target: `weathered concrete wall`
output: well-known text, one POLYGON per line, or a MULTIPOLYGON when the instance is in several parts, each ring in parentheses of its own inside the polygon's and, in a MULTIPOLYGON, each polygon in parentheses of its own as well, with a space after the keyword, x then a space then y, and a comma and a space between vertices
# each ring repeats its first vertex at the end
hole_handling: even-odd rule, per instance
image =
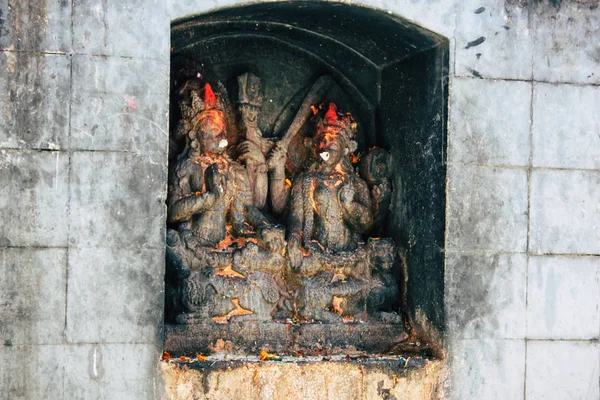
POLYGON ((0 399, 151 398, 157 394, 156 363, 161 350, 166 160, 168 120, 169 22, 164 1, 103 1, 0 0, 0 181, 3 189, 0 193, 0 338, 0 399))
MULTIPOLYGON (((161 398, 162 386, 156 373, 160 348, 166 167, 169 33, 169 20, 240 2, 233 0, 61 0, 0 0, 0 211, 1 272, 0 277, 0 398, 161 398)), ((447 399, 599 398, 600 278, 600 16, 598 0, 367 0, 359 2, 399 14, 451 39, 446 282, 447 347, 449 371, 444 387, 447 399)))

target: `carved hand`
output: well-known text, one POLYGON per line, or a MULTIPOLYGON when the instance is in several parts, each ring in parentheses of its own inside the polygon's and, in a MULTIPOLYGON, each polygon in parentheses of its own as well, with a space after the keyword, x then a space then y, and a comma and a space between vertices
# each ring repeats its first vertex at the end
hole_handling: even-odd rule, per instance
POLYGON ((280 252, 284 248, 285 244, 284 235, 285 237, 285 229, 280 225, 276 225, 274 226, 270 225, 265 227, 260 230, 260 235, 262 240, 265 244, 268 250, 272 252, 280 252))
POLYGON ((387 196, 390 194, 390 188, 388 182, 383 183, 372 186, 371 193, 373 201, 378 204, 387 196))
POLYGON ((288 242, 288 254, 290 259, 291 265, 293 269, 298 269, 302 264, 303 255, 301 248, 300 238, 296 236, 292 236, 288 242))
POLYGON ((283 172, 287 158, 287 149, 281 147, 278 142, 269 153, 267 160, 267 165, 270 170, 274 170, 278 171, 283 172))
POLYGON ((339 196, 340 200, 343 204, 350 204, 352 203, 354 199, 355 191, 354 187, 349 183, 346 182, 341 188, 339 192, 339 196))
POLYGON ((252 227, 246 223, 235 223, 233 224, 234 232, 235 234, 239 236, 246 237, 251 236, 255 233, 252 227))
POLYGON ((246 165, 249 162, 256 164, 261 164, 265 162, 265 158, 259 147, 255 144, 249 140, 245 140, 237 147, 238 153, 238 160, 246 165))
POLYGON ((205 170, 205 180, 207 189, 207 193, 212 194, 215 198, 215 200, 219 200, 224 195, 227 183, 227 179, 225 175, 219 172, 218 164, 215 163, 205 170))
POLYGON ((273 140, 261 137, 259 143, 261 150, 263 154, 266 154, 274 147, 275 143, 273 140))

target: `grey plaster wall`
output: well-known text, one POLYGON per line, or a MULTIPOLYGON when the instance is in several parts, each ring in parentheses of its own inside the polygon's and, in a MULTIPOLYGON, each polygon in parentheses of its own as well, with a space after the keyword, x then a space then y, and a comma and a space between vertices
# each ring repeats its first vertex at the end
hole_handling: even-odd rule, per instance
MULTIPOLYGON (((163 250, 168 116, 169 24, 173 19, 241 2, 233 0, 0 0, 0 221, 0 399, 53 398, 152 399, 162 396, 156 367, 161 345, 163 250)), ((394 12, 451 39, 446 276, 447 351, 449 366, 445 397, 453 399, 596 399, 600 397, 600 114, 600 12, 597 0, 367 0, 355 2, 394 12)))

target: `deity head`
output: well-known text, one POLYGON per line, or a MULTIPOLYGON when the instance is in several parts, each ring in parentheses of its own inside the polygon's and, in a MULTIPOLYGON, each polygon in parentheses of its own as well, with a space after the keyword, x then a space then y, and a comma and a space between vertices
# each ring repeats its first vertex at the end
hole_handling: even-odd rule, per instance
POLYGON ((246 73, 238 77, 238 83, 239 91, 238 96, 239 108, 243 122, 246 127, 251 127, 253 128, 257 126, 258 117, 263 99, 260 93, 261 88, 260 79, 255 75, 251 73, 246 73))
POLYGON ((356 125, 352 117, 349 113, 344 115, 337 112, 337 108, 334 103, 330 103, 327 110, 323 116, 319 118, 314 139, 314 143, 318 162, 325 166, 334 166, 348 158, 349 153, 356 149, 356 142, 353 140, 356 132, 356 125))
POLYGON ((224 112, 220 108, 215 95, 210 84, 206 83, 200 91, 191 90, 192 105, 195 115, 196 128, 189 131, 190 146, 197 151, 208 152, 216 154, 221 154, 227 149, 228 143, 226 136, 226 125, 224 112))

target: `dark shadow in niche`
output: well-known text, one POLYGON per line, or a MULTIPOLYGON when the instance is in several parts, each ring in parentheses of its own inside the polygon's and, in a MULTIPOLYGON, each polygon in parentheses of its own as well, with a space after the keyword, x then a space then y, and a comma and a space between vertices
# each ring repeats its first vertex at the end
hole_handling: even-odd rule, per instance
MULTIPOLYGON (((226 9, 175 22, 172 27, 172 75, 171 132, 183 117, 176 97, 189 94, 181 88, 185 81, 211 82, 217 97, 225 98, 221 107, 225 112, 228 128, 227 139, 230 145, 238 144, 242 134, 237 109, 239 77, 249 72, 260 79, 261 109, 258 115, 258 126, 264 137, 282 138, 294 120, 297 111, 320 77, 328 77, 328 90, 321 98, 324 103, 333 102, 352 115, 356 124, 356 155, 365 155, 374 147, 386 149, 391 156, 390 167, 393 190, 390 207, 381 224, 362 236, 375 246, 379 238, 391 238, 395 244, 395 260, 392 271, 396 294, 392 306, 403 318, 385 322, 354 324, 337 324, 345 332, 342 336, 331 324, 305 324, 292 318, 283 318, 279 324, 244 324, 244 319, 231 319, 227 324, 210 327, 200 324, 177 325, 167 324, 166 349, 175 352, 206 351, 217 337, 237 337, 235 345, 249 352, 265 347, 279 351, 312 347, 317 340, 328 351, 337 346, 341 349, 350 347, 373 352, 388 351, 403 340, 416 340, 414 318, 418 316, 416 325, 442 331, 444 324, 444 259, 447 93, 448 40, 394 15, 376 10, 338 3, 296 1, 259 4, 226 9), (234 331, 246 329, 246 340, 234 331), (263 343, 256 343, 256 337, 263 338, 263 343)), ((288 156, 287 176, 293 181, 301 169, 292 165, 306 163, 308 148, 288 156)), ((186 148, 186 141, 172 134, 170 144, 170 169, 186 148)), ((177 302, 167 298, 166 317, 174 322, 181 311, 177 302)), ((298 138, 310 137, 310 124, 306 123, 299 129, 298 138)), ((303 148, 300 140, 294 140, 290 147, 298 149, 303 148)), ((270 221, 283 222, 275 216, 270 221)), ((274 205, 267 201, 266 210, 274 205)), ((230 274, 246 274, 234 271, 230 274)))

